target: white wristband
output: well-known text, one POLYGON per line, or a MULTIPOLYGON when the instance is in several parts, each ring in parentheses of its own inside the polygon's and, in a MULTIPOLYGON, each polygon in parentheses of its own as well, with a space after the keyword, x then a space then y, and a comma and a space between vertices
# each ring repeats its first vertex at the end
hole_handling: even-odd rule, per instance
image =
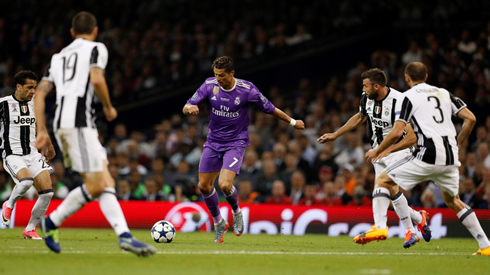
POLYGON ((291 117, 290 124, 293 128, 296 124, 296 120, 292 118, 291 117))

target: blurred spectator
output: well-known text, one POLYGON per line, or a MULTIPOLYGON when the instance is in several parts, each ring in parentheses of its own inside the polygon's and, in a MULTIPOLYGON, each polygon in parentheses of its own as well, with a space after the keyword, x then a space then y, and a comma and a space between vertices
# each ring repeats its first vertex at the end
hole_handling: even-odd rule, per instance
POLYGON ((304 206, 318 205, 322 204, 322 201, 317 199, 316 199, 315 195, 316 195, 317 186, 313 184, 308 184, 306 185, 305 186, 304 191, 302 199, 299 200, 298 205, 306 205, 304 206))
POLYGON ((175 188, 176 194, 176 201, 183 201, 189 198, 189 199, 196 194, 198 188, 197 187, 196 175, 190 170, 190 166, 186 161, 181 161, 178 166, 177 170, 172 179, 171 185, 175 188))
POLYGON ((267 161, 263 163, 263 168, 262 172, 258 175, 257 180, 257 186, 253 189, 259 192, 263 198, 267 198, 271 195, 273 186, 272 186, 275 181, 279 179, 276 172, 276 168, 273 162, 271 161, 267 161))
POLYGON ((303 197, 304 190, 306 183, 306 178, 303 172, 299 171, 294 171, 291 177, 291 185, 290 198, 293 205, 295 205, 299 203, 299 202, 303 197))
POLYGON ((344 176, 340 175, 338 175, 335 179, 334 184, 335 182, 335 188, 337 191, 337 197, 341 199, 342 205, 346 205, 348 202, 352 200, 352 196, 347 193, 345 189, 346 180, 344 176))
POLYGON ((141 200, 152 201, 159 201, 162 199, 161 195, 158 191, 158 187, 156 182, 154 178, 150 177, 147 177, 144 184, 145 185, 145 189, 143 192, 141 200))
POLYGON ((126 201, 131 200, 136 200, 137 198, 136 199, 133 195, 132 197, 131 187, 129 181, 125 179, 122 179, 117 182, 117 194, 118 200, 126 201))
POLYGON ((434 192, 433 193, 432 189, 426 188, 422 194, 421 199, 422 204, 421 207, 426 208, 432 208, 436 207, 436 200, 434 192))
POLYGON ((422 62, 422 56, 423 52, 422 51, 419 47, 418 43, 414 40, 410 41, 410 42, 408 51, 402 55, 402 62, 405 66, 406 65, 412 62, 422 62))
POLYGON ((272 204, 276 204, 291 205, 291 199, 286 195, 284 183, 279 180, 277 180, 273 182, 272 191, 272 196, 267 199, 266 203, 272 204))
POLYGON ((255 191, 252 191, 252 182, 248 179, 241 179, 239 180, 238 181, 238 199, 239 205, 246 204, 253 204, 259 202, 260 202, 260 193, 255 191))
POLYGON ((130 171, 129 182, 131 193, 131 198, 139 200, 143 199, 143 194, 145 190, 145 186, 142 182, 140 173, 136 170, 130 171))
POLYGON ((462 188, 460 191, 460 197, 461 199, 464 203, 472 208, 478 208, 480 203, 480 199, 476 194, 475 190, 476 190, 474 182, 472 178, 467 178, 463 181, 462 188))
POLYGON ((353 200, 349 201, 346 205, 355 206, 372 206, 372 200, 368 195, 367 197, 365 189, 361 186, 359 185, 355 187, 354 191, 353 200))

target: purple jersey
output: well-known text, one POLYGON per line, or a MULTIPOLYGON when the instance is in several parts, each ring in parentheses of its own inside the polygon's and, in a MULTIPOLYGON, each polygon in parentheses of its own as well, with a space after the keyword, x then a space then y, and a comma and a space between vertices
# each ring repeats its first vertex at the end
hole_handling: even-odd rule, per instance
POLYGON ((252 103, 265 113, 269 114, 274 112, 275 106, 265 97, 260 92, 255 85, 250 82, 239 79, 235 79, 235 86, 229 90, 224 90, 218 83, 215 77, 207 79, 187 102, 188 104, 197 105, 206 100, 210 103, 209 124, 209 131, 207 141, 205 145, 219 151, 228 149, 228 148, 237 146, 244 147, 250 145, 248 130, 249 120, 249 104, 252 103))

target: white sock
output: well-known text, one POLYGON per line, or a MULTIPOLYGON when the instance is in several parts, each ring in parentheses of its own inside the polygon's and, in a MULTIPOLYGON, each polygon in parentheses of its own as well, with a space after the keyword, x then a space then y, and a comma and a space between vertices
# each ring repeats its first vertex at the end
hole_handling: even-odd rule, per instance
POLYGON ((471 234, 477 241, 479 245, 479 247, 483 249, 489 247, 490 243, 478 220, 476 215, 472 209, 470 208, 465 208, 456 214, 458 217, 468 230, 471 234))
POLYGON ((115 193, 115 189, 113 188, 106 187, 102 195, 98 199, 101 210, 104 215, 114 230, 118 237, 124 232, 130 232, 128 226, 121 208, 119 203, 117 200, 115 193))
POLYGON ((373 190, 373 204, 372 206, 375 225, 377 229, 385 229, 387 226, 387 212, 390 202, 390 191, 386 188, 380 187, 373 190))
MULTIPOLYGON (((413 222, 416 222, 414 223, 418 224, 422 223, 422 216, 419 212, 415 210, 410 207, 409 208, 410 212, 410 216, 413 222)), ((402 195, 403 197, 403 194, 402 195)))
POLYGON ((407 200, 400 191, 399 193, 395 195, 392 199, 393 206, 403 225, 405 229, 405 230, 409 230, 413 232, 415 232, 412 221, 410 215, 410 210, 407 200))
POLYGON ((15 203, 26 193, 33 184, 33 179, 31 176, 30 178, 26 178, 20 179, 13 189, 8 201, 7 202, 6 206, 10 208, 14 208, 15 203))
POLYGON ((53 194, 53 189, 47 189, 39 192, 39 196, 32 210, 31 217, 29 222, 25 230, 27 231, 31 231, 35 229, 40 219, 45 213, 46 212, 54 193, 53 194))
POLYGON ((76 212, 84 206, 88 202, 92 200, 92 198, 85 186, 85 183, 80 187, 78 187, 71 191, 63 201, 58 207, 57 209, 50 214, 50 218, 56 227, 59 227, 64 220, 76 212))

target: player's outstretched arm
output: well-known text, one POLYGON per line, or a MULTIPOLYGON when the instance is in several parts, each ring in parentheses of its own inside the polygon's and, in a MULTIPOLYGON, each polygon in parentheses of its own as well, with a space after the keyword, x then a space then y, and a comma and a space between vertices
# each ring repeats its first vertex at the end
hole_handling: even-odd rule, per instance
POLYGON ((186 115, 197 115, 199 114, 199 110, 198 106, 190 104, 186 104, 183 108, 183 114, 186 115))
POLYGON ((37 133, 35 147, 40 150, 42 155, 44 155, 47 149, 51 143, 50 140, 49 135, 46 128, 45 107, 45 99, 49 92, 51 92, 54 87, 53 83, 45 80, 42 80, 36 89, 36 93, 34 99, 34 105, 36 121, 36 127, 37 133))
POLYGON ((473 129, 473 128, 476 123, 476 118, 472 112, 467 108, 463 108, 462 110, 458 112, 457 117, 458 117, 464 120, 461 130, 457 137, 458 146, 460 146, 468 137, 473 129))
POLYGON ((379 158, 380 153, 384 151, 389 147, 395 143, 403 134, 404 130, 407 124, 403 121, 397 120, 399 121, 396 121, 391 131, 390 132, 383 141, 376 149, 372 149, 365 153, 365 160, 367 161, 378 160, 379 158))
POLYGON ((317 140, 318 143, 322 144, 334 140, 348 132, 356 128, 367 120, 367 116, 363 116, 359 113, 353 115, 343 126, 333 133, 326 133, 319 138, 317 140))
POLYGON ((290 125, 296 129, 300 130, 304 130, 305 128, 304 122, 301 120, 296 120, 288 116, 288 115, 278 108, 275 108, 274 112, 270 114, 279 119, 289 123, 290 125))
POLYGON ((90 81, 94 87, 95 92, 99 98, 103 106, 103 110, 107 120, 110 121, 114 120, 117 116, 117 110, 113 106, 110 99, 108 88, 104 74, 104 69, 97 67, 92 67, 90 70, 90 81))

